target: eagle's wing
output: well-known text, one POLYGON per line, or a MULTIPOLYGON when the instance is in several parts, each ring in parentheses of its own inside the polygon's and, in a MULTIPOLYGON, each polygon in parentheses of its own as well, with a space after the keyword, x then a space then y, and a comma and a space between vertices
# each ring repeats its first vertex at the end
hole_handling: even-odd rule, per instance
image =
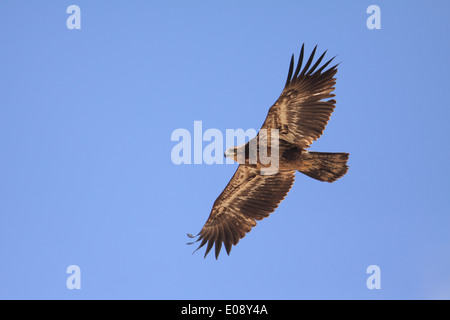
POLYGON ((261 175, 260 170, 247 166, 239 165, 234 175, 226 187, 214 203, 211 213, 205 224, 198 235, 197 241, 202 241, 196 251, 208 243, 205 254, 205 258, 215 243, 215 255, 217 260, 223 242, 228 255, 231 251, 232 245, 236 245, 240 239, 244 237, 256 224, 256 220, 261 220, 273 212, 288 193, 295 179, 294 175, 295 171, 280 171, 276 174, 270 175, 261 175))
POLYGON ((280 96, 273 106, 269 110, 267 117, 261 129, 279 129, 279 138, 287 141, 301 148, 305 148, 309 147, 311 143, 320 137, 334 109, 336 101, 334 99, 325 101, 323 100, 334 97, 333 91, 336 80, 334 77, 337 71, 337 64, 325 71, 324 70, 334 58, 330 60, 316 70, 325 55, 325 51, 310 69, 317 46, 313 50, 310 57, 301 71, 301 69, 304 52, 304 44, 301 49, 299 60, 295 71, 293 74, 294 62, 294 56, 292 56, 286 84, 280 96))

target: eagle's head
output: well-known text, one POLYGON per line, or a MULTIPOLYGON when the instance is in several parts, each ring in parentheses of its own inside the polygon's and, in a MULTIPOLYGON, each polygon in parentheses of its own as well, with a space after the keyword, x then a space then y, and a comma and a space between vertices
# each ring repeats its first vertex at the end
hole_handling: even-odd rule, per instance
POLYGON ((245 164, 246 163, 245 150, 245 145, 243 145, 241 146, 228 148, 225 152, 224 155, 224 157, 229 158, 241 164, 245 164))
POLYGON ((228 149, 227 149, 224 154, 224 157, 227 158, 234 159, 234 156, 237 152, 236 147, 232 147, 228 149))

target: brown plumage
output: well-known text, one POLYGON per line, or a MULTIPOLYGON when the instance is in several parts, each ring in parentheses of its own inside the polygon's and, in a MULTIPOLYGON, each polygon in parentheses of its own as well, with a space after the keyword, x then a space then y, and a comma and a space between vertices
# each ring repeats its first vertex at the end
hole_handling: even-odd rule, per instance
MULTIPOLYGON (((323 153, 306 151, 310 144, 321 136, 335 106, 334 94, 332 94, 336 80, 337 64, 325 70, 333 58, 318 68, 325 55, 326 50, 311 67, 317 47, 315 47, 303 68, 304 44, 302 46, 298 63, 294 72, 294 54, 291 59, 287 80, 281 95, 269 110, 265 121, 256 137, 244 145, 228 149, 224 154, 241 164, 224 190, 216 200, 208 219, 198 235, 196 242, 201 241, 197 250, 207 244, 205 258, 215 243, 215 256, 217 260, 223 243, 227 253, 256 225, 256 221, 262 220, 275 210, 290 190, 295 178, 295 172, 298 171, 320 181, 332 182, 343 176, 347 171, 348 153, 323 153), (252 141, 256 146, 258 151, 266 147, 269 155, 276 151, 279 156, 279 162, 275 170, 263 172, 268 168, 267 163, 258 158, 252 163, 251 152, 252 141), (276 129, 278 134, 278 148, 271 144, 272 129, 276 129)), ((187 234, 192 238, 197 236, 187 234)))

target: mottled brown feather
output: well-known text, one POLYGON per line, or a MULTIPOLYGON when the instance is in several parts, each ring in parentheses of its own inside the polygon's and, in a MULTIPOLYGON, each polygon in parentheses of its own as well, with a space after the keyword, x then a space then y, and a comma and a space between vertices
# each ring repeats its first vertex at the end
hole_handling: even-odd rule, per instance
POLYGON ((295 171, 281 171, 273 175, 261 175, 259 170, 244 165, 240 165, 237 169, 234 175, 214 204, 209 217, 201 230, 197 241, 202 240, 197 250, 207 244, 205 256, 209 253, 215 243, 215 256, 218 257, 223 242, 228 255, 230 253, 232 245, 236 245, 256 224, 256 220, 261 220, 266 217, 275 210, 287 194, 293 184, 295 177, 294 175, 295 171))
POLYGON ((321 68, 313 72, 319 65, 323 58, 325 53, 321 55, 312 68, 307 70, 312 63, 317 46, 314 49, 305 66, 299 74, 299 72, 303 57, 303 46, 294 76, 292 76, 293 64, 292 58, 285 87, 278 99, 269 110, 267 117, 261 129, 279 129, 280 138, 301 148, 307 148, 322 135, 324 129, 335 107, 336 100, 330 99, 334 97, 333 91, 336 80, 334 77, 337 71, 337 65, 323 71, 334 58, 325 63, 321 68))

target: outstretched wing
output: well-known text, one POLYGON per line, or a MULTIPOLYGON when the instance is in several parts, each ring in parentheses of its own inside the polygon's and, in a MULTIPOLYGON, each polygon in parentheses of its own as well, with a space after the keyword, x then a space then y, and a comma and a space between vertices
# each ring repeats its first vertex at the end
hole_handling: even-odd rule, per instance
MULTIPOLYGON (((260 175, 260 170, 246 166, 240 165, 232 178, 224 190, 216 200, 214 204, 210 215, 205 224, 198 235, 199 236, 196 242, 202 240, 196 251, 202 247, 207 243, 205 258, 215 243, 215 256, 217 260, 223 243, 228 255, 231 251, 232 245, 236 245, 256 224, 256 220, 261 220, 266 217, 275 210, 290 190, 295 178, 294 171, 280 171, 276 174, 270 175, 260 175)), ((189 235, 191 238, 196 236, 189 235)))
POLYGON ((334 99, 325 101, 323 100, 334 97, 333 91, 336 80, 334 77, 337 71, 338 64, 324 71, 334 58, 330 60, 317 69, 325 55, 326 51, 322 54, 312 67, 310 68, 313 61, 317 46, 313 50, 303 69, 301 69, 304 55, 304 45, 302 45, 299 60, 294 74, 294 55, 292 56, 286 84, 279 98, 270 109, 266 119, 261 129, 279 129, 279 137, 301 148, 308 148, 310 144, 321 136, 326 125, 334 109, 336 101, 334 99))

